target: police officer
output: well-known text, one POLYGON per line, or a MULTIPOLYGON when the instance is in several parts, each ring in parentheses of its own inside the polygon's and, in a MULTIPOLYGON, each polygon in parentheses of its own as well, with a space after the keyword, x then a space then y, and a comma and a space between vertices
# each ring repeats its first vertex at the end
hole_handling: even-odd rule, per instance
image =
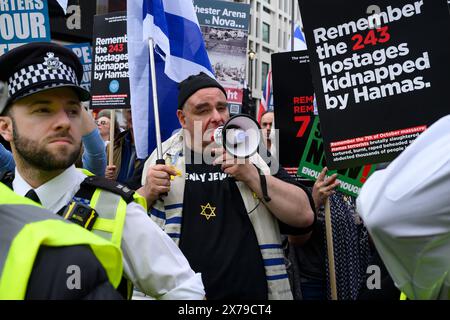
POLYGON ((203 299, 204 290, 200 275, 193 272, 184 256, 173 242, 147 215, 143 198, 118 183, 96 177, 87 177, 87 174, 76 169, 73 165, 80 152, 81 140, 80 128, 81 120, 80 114, 81 110, 80 101, 88 101, 91 94, 77 84, 82 78, 83 69, 77 57, 68 49, 54 43, 31 43, 12 50, 0 57, 1 80, 8 82, 9 96, 6 107, 0 111, 0 133, 10 144, 16 164, 15 176, 11 183, 13 190, 22 196, 33 190, 44 207, 94 232, 120 246, 123 250, 124 276, 145 293, 159 299, 203 299))
POLYGON ((109 242, 75 225, 64 220, 42 208, 36 203, 15 193, 0 182, 0 299, 121 299, 120 295, 114 288, 112 284, 117 287, 120 281, 122 272, 121 250, 109 242))

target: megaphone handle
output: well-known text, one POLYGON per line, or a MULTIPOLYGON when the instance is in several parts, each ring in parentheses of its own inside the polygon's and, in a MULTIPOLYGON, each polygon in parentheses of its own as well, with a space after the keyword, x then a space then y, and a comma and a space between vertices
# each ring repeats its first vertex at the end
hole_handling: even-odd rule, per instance
MULTIPOLYGON (((156 161, 156 165, 157 164, 165 165, 166 163, 164 159, 157 159, 156 161)), ((166 193, 160 194, 160 198, 164 196, 167 196, 168 195, 167 191, 166 193)))
POLYGON ((260 182, 263 195, 264 200, 267 202, 271 201, 271 198, 268 196, 267 183, 264 173, 263 174, 259 168, 255 166, 257 169, 259 173, 260 178, 260 182))

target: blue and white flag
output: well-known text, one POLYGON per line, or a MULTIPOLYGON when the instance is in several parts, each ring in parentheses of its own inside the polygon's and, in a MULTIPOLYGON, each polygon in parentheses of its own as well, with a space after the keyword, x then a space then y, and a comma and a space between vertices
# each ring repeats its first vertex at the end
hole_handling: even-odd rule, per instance
POLYGON ((302 31, 300 26, 298 25, 296 25, 294 29, 294 51, 305 50, 307 50, 307 46, 306 43, 305 38, 302 31))
POLYGON ((305 38, 300 26, 297 24, 295 24, 294 29, 294 48, 291 50, 291 43, 289 42, 287 47, 287 51, 293 51, 307 50, 307 47, 305 38))
POLYGON ((155 123, 154 119, 149 60, 148 38, 152 37, 155 44, 155 55, 156 77, 160 117, 161 137, 164 142, 180 125, 176 116, 178 89, 178 83, 193 74, 197 74, 201 71, 213 76, 212 70, 194 8, 191 0, 127 0, 127 27, 131 102, 136 150, 138 158, 145 158, 155 149, 156 145, 155 123))

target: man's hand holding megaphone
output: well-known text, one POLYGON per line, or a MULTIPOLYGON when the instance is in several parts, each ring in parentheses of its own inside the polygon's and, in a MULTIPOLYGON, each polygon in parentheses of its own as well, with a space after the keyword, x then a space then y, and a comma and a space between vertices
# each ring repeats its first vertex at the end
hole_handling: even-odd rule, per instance
MULTIPOLYGON (((215 165, 221 165, 222 171, 232 176, 237 180, 245 183, 254 190, 259 189, 260 173, 251 160, 252 156, 257 154, 261 139, 261 134, 259 125, 254 119, 246 115, 237 115, 232 117, 222 126, 216 129, 213 135, 214 140, 220 147, 212 150, 216 157, 213 163, 215 165)), ((262 188, 266 189, 266 185, 262 188)))
POLYGON ((248 158, 245 159, 241 158, 237 158, 234 156, 229 154, 223 147, 213 149, 216 157, 212 165, 220 165, 223 172, 228 174, 237 180, 245 183, 250 186, 252 182, 259 181, 259 174, 255 166, 250 162, 248 158))

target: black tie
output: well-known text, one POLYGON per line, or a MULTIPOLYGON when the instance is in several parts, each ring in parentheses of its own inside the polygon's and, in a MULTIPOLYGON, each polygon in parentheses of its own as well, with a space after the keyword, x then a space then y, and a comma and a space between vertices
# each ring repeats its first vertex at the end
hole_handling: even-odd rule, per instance
POLYGON ((31 189, 25 194, 25 198, 26 197, 40 204, 41 204, 40 200, 38 196, 34 190, 35 189, 31 189))

